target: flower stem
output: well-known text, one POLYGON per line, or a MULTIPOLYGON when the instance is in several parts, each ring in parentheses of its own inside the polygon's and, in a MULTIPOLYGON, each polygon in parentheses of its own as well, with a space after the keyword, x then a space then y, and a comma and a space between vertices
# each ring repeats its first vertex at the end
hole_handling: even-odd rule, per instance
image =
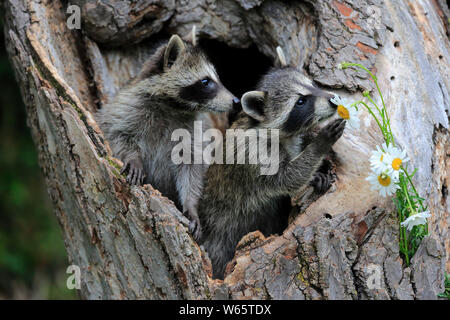
MULTIPOLYGON (((403 234, 403 238, 404 242, 405 250, 406 265, 409 266, 409 259, 408 244, 406 232, 406 228, 402 226, 401 232, 402 230, 403 234)), ((415 211, 411 203, 408 192, 406 188, 406 183, 402 183, 402 187, 403 191, 408 203, 409 207, 409 210, 410 216, 412 212, 415 211)), ((400 181, 404 182, 404 178, 402 177, 400 181)), ((403 215, 403 220, 404 222, 405 218, 403 215)))
POLYGON ((403 233, 403 237, 405 249, 405 258, 406 266, 410 267, 409 266, 409 260, 408 243, 406 233, 406 228, 402 226, 401 225, 401 230, 403 233))
POLYGON ((410 176, 403 166, 401 168, 408 180, 421 206, 422 211, 425 211, 426 209, 423 205, 423 203, 415 187, 411 177, 410 176))
MULTIPOLYGON (((345 62, 346 63, 342 63, 342 65, 344 69, 349 66, 359 67, 360 68, 367 72, 371 77, 375 84, 378 92, 380 96, 382 102, 384 114, 382 113, 381 112, 383 119, 383 125, 384 123, 384 116, 386 119, 387 127, 389 128, 388 133, 388 135, 394 147, 396 145, 395 144, 392 133, 389 116, 388 116, 386 107, 382 93, 377 81, 377 77, 372 74, 372 72, 361 64, 357 63, 353 63, 345 62)), ((386 142, 389 144, 388 140, 386 142)))
POLYGON ((371 95, 367 95, 364 97, 367 97, 370 102, 374 105, 381 116, 383 120, 383 125, 385 121, 384 113, 380 110, 378 106, 370 96, 371 95))
MULTIPOLYGON (((405 167, 401 166, 400 179, 396 184, 400 187, 396 193, 396 202, 398 210, 399 236, 399 246, 400 250, 404 255, 406 265, 409 266, 411 258, 417 249, 418 243, 428 232, 428 222, 425 223, 425 231, 423 227, 415 227, 407 233, 407 227, 401 226, 403 222, 412 215, 418 213, 418 202, 422 210, 426 211, 424 204, 417 191, 413 183, 412 178, 414 172, 410 175, 405 167), (410 183, 411 189, 409 187, 410 183), (409 247, 411 251, 407 248, 409 247)), ((379 114, 380 119, 376 116, 369 105, 363 101, 358 101, 352 104, 357 109, 358 104, 363 105, 375 120, 388 147, 391 143, 395 148, 395 143, 389 117, 384 99, 379 86, 377 77, 369 70, 361 64, 357 63, 342 62, 338 67, 344 69, 348 67, 356 67, 367 72, 374 82, 381 100, 382 106, 378 106, 370 95, 368 91, 363 92, 363 96, 367 98, 370 103, 375 107, 379 114)), ((383 149, 383 152, 388 151, 383 149)))
MULTIPOLYGON (((407 200, 409 207, 409 213, 408 217, 415 213, 416 213, 416 209, 412 206, 410 199, 409 194, 406 187, 406 183, 402 183, 402 188, 404 192, 404 194, 407 200)), ((404 178, 402 178, 401 180, 402 182, 404 178)))
POLYGON ((375 115, 371 109, 365 102, 362 101, 358 101, 354 103, 357 104, 361 104, 365 107, 375 120, 376 122, 383 134, 384 140, 388 139, 388 137, 386 135, 385 129, 380 123, 378 119, 375 115))

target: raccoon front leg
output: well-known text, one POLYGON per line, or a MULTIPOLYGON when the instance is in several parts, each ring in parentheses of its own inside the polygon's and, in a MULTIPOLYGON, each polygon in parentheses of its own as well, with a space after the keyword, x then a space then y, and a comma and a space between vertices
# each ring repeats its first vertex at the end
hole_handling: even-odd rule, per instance
POLYGON ((120 173, 122 174, 128 172, 126 179, 127 182, 132 185, 142 185, 144 181, 146 175, 145 174, 143 163, 140 150, 136 143, 132 142, 130 138, 126 136, 122 135, 117 135, 110 138, 110 144, 114 152, 118 157, 124 163, 121 169, 120 173))
POLYGON ((299 188, 310 182, 320 165, 323 158, 330 150, 332 146, 342 135, 345 128, 345 121, 340 119, 334 121, 322 129, 315 140, 308 145, 306 147, 298 156, 280 168, 280 172, 277 177, 278 184, 283 190, 281 191, 291 194, 295 193, 299 188))
POLYGON ((190 233, 193 235, 194 239, 199 240, 202 234, 201 225, 198 215, 197 210, 198 201, 201 195, 203 188, 203 181, 207 167, 204 165, 199 165, 188 164, 184 165, 181 165, 177 173, 176 180, 176 184, 179 195, 179 198, 182 206, 183 214, 190 220, 189 229, 190 233))

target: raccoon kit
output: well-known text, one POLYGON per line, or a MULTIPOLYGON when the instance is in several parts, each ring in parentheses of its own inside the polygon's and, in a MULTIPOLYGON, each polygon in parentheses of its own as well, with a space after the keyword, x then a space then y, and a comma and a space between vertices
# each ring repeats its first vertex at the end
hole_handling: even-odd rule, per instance
MULTIPOLYGON (((333 95, 316 87, 311 80, 298 70, 290 67, 283 67, 271 71, 262 78, 257 91, 246 92, 241 100, 243 110, 230 129, 278 129, 279 143, 278 171, 271 175, 262 175, 260 169, 261 164, 212 164, 207 170, 203 195, 199 201, 198 211, 203 230, 203 234, 199 242, 204 246, 212 262, 214 278, 222 278, 227 263, 232 259, 236 245, 243 235, 258 229, 266 235, 282 232, 280 217, 284 197, 291 195, 309 183, 320 189, 327 182, 324 176, 317 172, 323 159, 329 152, 332 146, 342 135, 345 125, 343 120, 332 120, 305 146, 302 137, 308 134, 322 122, 336 115, 336 106, 329 100, 333 95)), ((266 144, 276 143, 268 134, 266 144)), ((244 140, 244 148, 249 149, 249 143, 244 140)), ((223 147, 225 154, 227 147, 226 142, 223 147)))
POLYGON ((99 124, 111 146, 114 155, 124 162, 123 171, 127 172, 127 181, 134 185, 149 183, 175 202, 177 206, 191 221, 190 230, 197 238, 200 234, 196 205, 202 190, 204 176, 207 166, 202 164, 174 164, 171 160, 171 152, 176 142, 171 141, 172 132, 177 129, 186 129, 193 135, 194 121, 201 120, 204 131, 212 125, 208 112, 226 112, 233 109, 233 105, 240 102, 221 83, 214 67, 199 48, 195 44, 195 29, 193 29, 193 45, 186 43, 177 35, 172 36, 167 44, 161 45, 145 64, 140 74, 118 93, 111 102, 104 106, 98 113, 99 124))

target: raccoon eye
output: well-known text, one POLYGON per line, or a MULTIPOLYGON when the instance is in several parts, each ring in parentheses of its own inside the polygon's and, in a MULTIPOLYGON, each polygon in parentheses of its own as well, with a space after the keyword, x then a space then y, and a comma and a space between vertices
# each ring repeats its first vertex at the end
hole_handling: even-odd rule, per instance
POLYGON ((297 100, 296 105, 301 106, 305 104, 307 99, 305 98, 307 97, 301 97, 297 100))
POLYGON ((204 78, 206 79, 202 79, 201 82, 205 87, 209 85, 211 81, 209 78, 204 78))

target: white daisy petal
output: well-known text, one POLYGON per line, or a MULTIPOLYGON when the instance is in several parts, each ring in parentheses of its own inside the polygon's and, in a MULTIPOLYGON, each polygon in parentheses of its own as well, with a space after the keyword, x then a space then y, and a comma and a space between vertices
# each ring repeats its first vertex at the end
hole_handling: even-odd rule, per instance
POLYGON ((397 181, 394 177, 390 176, 387 171, 381 173, 373 172, 370 176, 365 179, 370 182, 372 186, 371 190, 378 190, 380 194, 380 195, 384 197, 393 195, 399 187, 396 183, 397 181))
POLYGON ((376 150, 372 151, 372 154, 369 160, 370 161, 370 165, 373 171, 379 174, 387 170, 388 170, 388 165, 383 161, 385 156, 386 156, 385 152, 378 146, 376 146, 376 150))
POLYGON ((338 105, 343 104, 343 100, 336 94, 334 94, 334 98, 331 98, 330 101, 336 105, 338 105))
POLYGON ((360 127, 360 120, 358 116, 358 112, 355 107, 349 108, 345 107, 347 108, 348 115, 348 119, 346 119, 349 126, 354 129, 359 129, 360 127))
POLYGON ((359 113, 355 106, 350 107, 350 103, 347 102, 347 100, 341 98, 337 95, 335 93, 334 98, 333 98, 329 100, 337 106, 337 112, 339 116, 347 121, 349 126, 350 127, 354 129, 359 129, 360 128, 360 124, 359 113))
POLYGON ((409 160, 405 151, 393 146, 391 143, 386 149, 387 153, 383 160, 386 166, 389 171, 389 173, 398 179, 399 176, 400 170, 404 163, 408 162, 409 160))
POLYGON ((406 227, 408 231, 411 231, 414 226, 419 225, 424 225, 427 223, 427 219, 432 216, 431 215, 428 210, 423 212, 417 213, 412 215, 406 219, 400 224, 405 227, 406 227))

